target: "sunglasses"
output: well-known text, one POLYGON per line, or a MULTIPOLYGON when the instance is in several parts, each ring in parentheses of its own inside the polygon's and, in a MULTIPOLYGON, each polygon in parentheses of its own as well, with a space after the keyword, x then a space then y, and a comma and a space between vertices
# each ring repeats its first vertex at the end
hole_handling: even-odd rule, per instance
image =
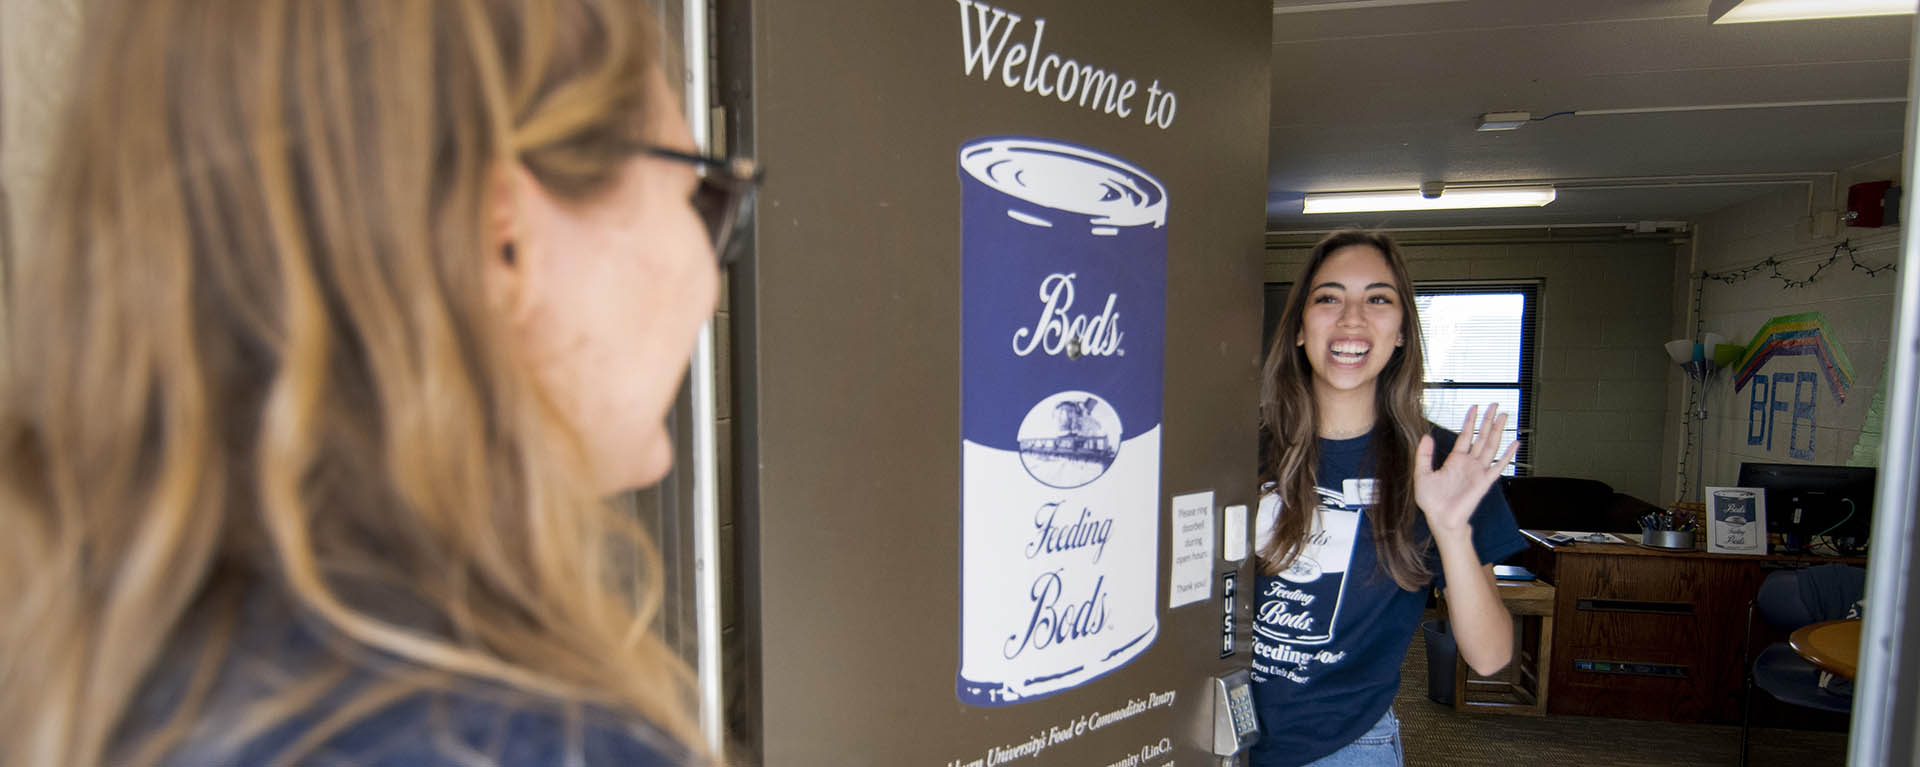
POLYGON ((694 154, 648 145, 642 149, 647 155, 695 165, 700 175, 699 184, 691 200, 706 226, 720 265, 725 266, 735 262, 743 238, 738 235, 747 228, 751 218, 755 193, 764 173, 752 159, 741 157, 724 158, 694 154))

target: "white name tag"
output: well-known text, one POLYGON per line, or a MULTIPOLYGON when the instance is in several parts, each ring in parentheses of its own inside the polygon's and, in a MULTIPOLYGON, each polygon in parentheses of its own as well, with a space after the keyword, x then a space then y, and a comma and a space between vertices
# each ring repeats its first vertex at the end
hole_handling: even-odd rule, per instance
POLYGON ((1343 486, 1344 504, 1349 508, 1370 506, 1375 503, 1376 495, 1376 480, 1372 478, 1365 479, 1348 479, 1344 481, 1343 486))

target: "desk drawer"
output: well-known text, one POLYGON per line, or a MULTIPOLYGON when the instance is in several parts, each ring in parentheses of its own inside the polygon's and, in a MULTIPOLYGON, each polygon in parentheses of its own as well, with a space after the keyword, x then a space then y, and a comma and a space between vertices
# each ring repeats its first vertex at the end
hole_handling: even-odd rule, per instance
POLYGON ((1691 602, 1682 602, 1655 600, 1609 599, 1588 597, 1576 599, 1576 609, 1581 611, 1600 612, 1619 612, 1677 616, 1693 616, 1696 612, 1695 605, 1691 602))
POLYGON ((1740 659, 1746 605, 1759 581, 1755 563, 1699 557, 1657 557, 1627 555, 1559 555, 1552 680, 1550 713, 1670 721, 1737 722, 1741 676, 1740 659))
POLYGON ((1660 603, 1697 603, 1712 593, 1710 573, 1712 569, 1697 561, 1680 559, 1615 557, 1607 558, 1581 557, 1569 563, 1582 572, 1579 588, 1573 589, 1575 599, 1660 603))
POLYGON ((1696 616, 1623 611, 1619 612, 1576 611, 1558 624, 1556 630, 1564 633, 1569 661, 1574 658, 1627 662, 1692 664, 1706 649, 1701 644, 1703 626, 1696 616))

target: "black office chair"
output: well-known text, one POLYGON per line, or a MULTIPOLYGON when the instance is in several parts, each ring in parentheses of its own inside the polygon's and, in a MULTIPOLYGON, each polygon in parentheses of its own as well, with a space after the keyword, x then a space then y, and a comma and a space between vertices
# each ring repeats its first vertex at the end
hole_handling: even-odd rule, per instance
POLYGON ((1755 614, 1776 630, 1789 631, 1815 623, 1846 618, 1851 607, 1863 597, 1866 577, 1864 569, 1835 563, 1798 570, 1783 570, 1769 573, 1749 607, 1747 637, 1743 643, 1743 664, 1747 671, 1741 738, 1740 764, 1745 767, 1749 758, 1752 699, 1756 685, 1780 701, 1794 705, 1845 714, 1851 712, 1851 695, 1832 692, 1819 685, 1819 670, 1782 641, 1771 644, 1755 658, 1749 652, 1755 614))

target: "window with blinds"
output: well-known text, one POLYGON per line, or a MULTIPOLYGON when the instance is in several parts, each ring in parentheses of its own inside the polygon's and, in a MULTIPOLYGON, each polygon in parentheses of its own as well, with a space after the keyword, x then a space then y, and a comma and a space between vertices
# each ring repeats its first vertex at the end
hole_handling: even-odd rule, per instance
MULTIPOLYGON (((1470 406, 1497 403, 1509 416, 1502 439, 1502 449, 1520 435, 1531 435, 1534 401, 1539 283, 1535 281, 1488 283, 1416 283, 1415 290, 1425 354, 1426 380, 1424 407, 1429 420, 1450 429, 1459 429, 1470 406)), ((1523 441, 1508 475, 1529 475, 1529 443, 1523 441)))

